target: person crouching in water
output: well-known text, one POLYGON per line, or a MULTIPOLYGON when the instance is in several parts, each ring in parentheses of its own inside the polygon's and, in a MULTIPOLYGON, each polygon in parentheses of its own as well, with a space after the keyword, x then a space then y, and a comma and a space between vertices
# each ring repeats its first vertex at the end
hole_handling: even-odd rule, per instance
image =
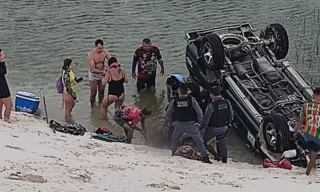
POLYGON ((76 90, 76 78, 75 74, 73 70, 75 64, 73 60, 68 58, 64 60, 62 70, 63 68, 62 74, 63 92, 62 97, 64 102, 65 108, 65 118, 66 122, 73 122, 72 116, 71 113, 75 105, 79 100, 79 97, 76 90))
POLYGON ((167 110, 166 116, 168 121, 175 126, 174 131, 172 137, 172 141, 171 145, 172 155, 174 155, 177 149, 178 144, 182 135, 185 133, 189 135, 194 141, 202 157, 202 161, 206 163, 211 163, 204 144, 203 139, 198 128, 196 127, 195 123, 201 124, 203 119, 203 114, 198 104, 195 99, 187 94, 188 90, 187 85, 183 83, 179 85, 179 98, 176 98, 171 101, 167 110))
POLYGON ((106 71, 105 75, 102 79, 102 86, 104 86, 108 83, 109 84, 108 89, 108 93, 104 97, 101 107, 101 119, 106 119, 107 117, 107 109, 110 104, 115 103, 115 108, 121 107, 124 101, 125 95, 124 83, 128 83, 128 78, 125 69, 120 65, 115 57, 111 57, 108 61, 109 68, 106 71))
POLYGON ((233 121, 233 112, 232 107, 229 101, 221 97, 219 89, 216 87, 210 89, 210 96, 213 102, 207 106, 204 116, 202 127, 205 129, 203 135, 204 140, 206 148, 211 154, 215 156, 216 160, 220 161, 220 156, 223 163, 227 163, 227 144, 226 137, 228 130, 228 124, 233 121), (216 137, 218 141, 218 156, 214 149, 210 144, 212 139, 216 137))
POLYGON ((114 121, 115 119, 116 123, 120 125, 124 130, 127 138, 127 142, 130 144, 132 142, 132 138, 134 130, 135 129, 137 129, 136 126, 139 122, 141 122, 141 126, 143 137, 144 135, 145 140, 147 140, 147 133, 145 127, 145 118, 151 115, 152 113, 151 109, 149 108, 145 108, 141 110, 138 107, 134 106, 121 106, 115 110, 114 121))

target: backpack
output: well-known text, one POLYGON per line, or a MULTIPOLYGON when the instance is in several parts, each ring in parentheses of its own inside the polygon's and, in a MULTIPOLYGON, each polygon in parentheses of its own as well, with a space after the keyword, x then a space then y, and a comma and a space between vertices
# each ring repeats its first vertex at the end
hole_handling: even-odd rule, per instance
POLYGON ((63 88, 62 75, 56 82, 56 89, 59 94, 62 94, 63 92, 63 88))

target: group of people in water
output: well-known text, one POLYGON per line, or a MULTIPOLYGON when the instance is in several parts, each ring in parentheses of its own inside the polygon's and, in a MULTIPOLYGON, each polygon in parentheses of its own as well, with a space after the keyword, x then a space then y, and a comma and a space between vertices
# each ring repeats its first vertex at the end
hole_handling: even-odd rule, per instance
MULTIPOLYGON (((198 84, 191 82, 186 82, 185 78, 180 74, 172 74, 167 77, 166 82, 168 101, 169 103, 166 109, 166 118, 170 125, 168 133, 169 147, 172 151, 173 156, 176 154, 178 147, 189 141, 193 144, 196 151, 200 151, 200 159, 204 162, 211 163, 207 154, 207 150, 214 155, 216 160, 222 160, 225 164, 227 161, 227 152, 226 135, 228 128, 228 124, 232 121, 233 115, 231 106, 229 102, 221 97, 218 88, 213 88, 209 90, 205 90, 198 84), (211 143, 217 139, 218 141, 218 154, 215 150, 211 143), (214 105, 207 107, 207 105, 211 100, 215 100, 214 105)), ((140 110, 137 106, 129 105, 124 107, 125 91, 124 84, 128 82, 128 76, 126 71, 114 56, 104 47, 104 42, 100 39, 95 40, 95 46, 88 54, 87 60, 88 64, 88 77, 90 88, 90 103, 92 108, 95 104, 97 94, 101 112, 101 119, 107 119, 107 111, 109 106, 114 103, 116 105, 113 120, 123 128, 127 138, 127 142, 131 143, 134 130, 139 130, 148 141, 148 131, 145 125, 145 118, 151 115, 152 111, 148 107, 140 110), (106 84, 108 88, 106 95, 104 94, 106 84), (141 122, 141 129, 136 125, 141 122), (107 59, 108 67, 104 66, 107 59)), ((153 45, 150 39, 146 38, 142 40, 142 46, 137 49, 134 53, 131 72, 132 78, 136 79, 136 87, 138 92, 145 88, 150 88, 155 86, 157 70, 157 65, 160 64, 160 74, 164 76, 164 66, 161 54, 159 48, 153 45)), ((65 106, 65 118, 67 122, 72 121, 71 112, 79 98, 76 89, 76 82, 80 82, 73 72, 74 61, 70 59, 64 59, 62 76, 63 90, 62 96, 65 106)))

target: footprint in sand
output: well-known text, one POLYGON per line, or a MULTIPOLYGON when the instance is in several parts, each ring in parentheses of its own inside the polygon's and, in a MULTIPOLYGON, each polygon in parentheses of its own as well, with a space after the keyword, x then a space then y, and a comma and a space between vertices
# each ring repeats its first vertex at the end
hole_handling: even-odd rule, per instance
POLYGON ((9 177, 8 178, 8 179, 15 180, 26 181, 36 183, 43 183, 47 182, 47 180, 43 178, 43 177, 39 175, 29 174, 22 174, 19 172, 15 173, 11 173, 9 177))
POLYGON ((19 147, 12 146, 8 145, 5 145, 5 147, 18 150, 22 151, 26 151, 25 150, 19 147))

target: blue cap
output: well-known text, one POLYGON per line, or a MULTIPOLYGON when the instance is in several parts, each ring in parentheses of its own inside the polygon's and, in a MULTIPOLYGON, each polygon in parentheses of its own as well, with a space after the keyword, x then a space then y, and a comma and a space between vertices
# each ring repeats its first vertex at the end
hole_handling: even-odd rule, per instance
POLYGON ((171 74, 170 76, 174 77, 181 83, 185 83, 185 81, 182 75, 177 73, 175 74, 171 74))

